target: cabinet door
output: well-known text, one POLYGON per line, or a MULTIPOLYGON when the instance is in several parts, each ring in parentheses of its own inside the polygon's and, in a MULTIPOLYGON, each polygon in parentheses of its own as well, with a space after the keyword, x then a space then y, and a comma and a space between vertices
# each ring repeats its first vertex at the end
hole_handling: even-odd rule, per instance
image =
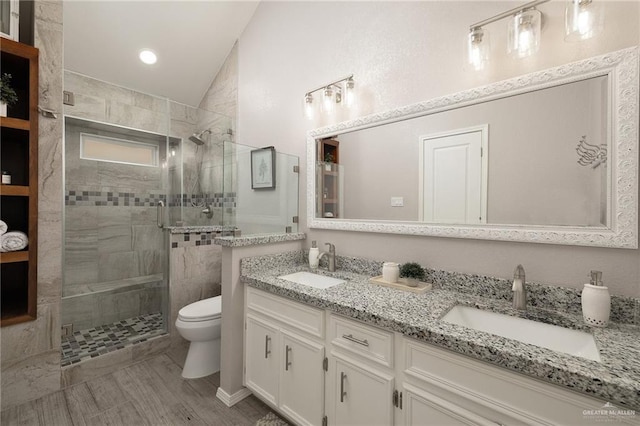
POLYGON ((247 313, 246 321, 245 364, 245 383, 248 388, 272 404, 277 405, 278 385, 279 349, 279 334, 277 328, 268 322, 264 321, 247 313))
POLYGON ((284 330, 280 332, 282 337, 281 348, 282 352, 280 374, 280 407, 282 411, 293 419, 298 425, 321 425, 324 412, 324 371, 323 367, 324 347, 320 344, 306 339, 293 333, 284 330))
POLYGON ((429 425, 442 426, 474 425, 485 426, 494 426, 498 424, 469 411, 461 406, 440 398, 433 394, 405 383, 402 393, 402 402, 403 424, 409 426, 429 425))
POLYGON ((330 372, 332 374, 331 383, 333 387, 329 402, 332 406, 328 418, 329 423, 333 425, 393 425, 393 402, 392 404, 394 381, 393 377, 359 362, 350 362, 340 358, 332 357, 330 372))

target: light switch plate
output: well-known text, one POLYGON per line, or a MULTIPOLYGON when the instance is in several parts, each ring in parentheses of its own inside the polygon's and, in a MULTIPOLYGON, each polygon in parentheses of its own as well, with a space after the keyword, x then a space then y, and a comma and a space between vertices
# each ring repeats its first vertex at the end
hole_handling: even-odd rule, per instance
POLYGON ((391 197, 391 206, 394 207, 403 207, 404 205, 404 201, 403 197, 391 197))

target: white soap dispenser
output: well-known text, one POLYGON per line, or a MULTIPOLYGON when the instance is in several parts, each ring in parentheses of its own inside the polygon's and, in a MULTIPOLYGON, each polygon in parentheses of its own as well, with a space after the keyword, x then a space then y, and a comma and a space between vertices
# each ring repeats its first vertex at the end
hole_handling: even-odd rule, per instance
POLYGON ((589 284, 584 284, 584 288, 582 292, 582 310, 585 323, 591 326, 602 327, 607 326, 610 314, 611 305, 610 302, 610 295, 607 287, 602 285, 602 271, 590 271, 591 279, 589 284))
POLYGON ((309 259, 309 267, 312 269, 317 269, 319 264, 319 249, 318 249, 316 241, 314 241, 316 240, 312 241, 312 246, 309 250, 308 261, 309 259))

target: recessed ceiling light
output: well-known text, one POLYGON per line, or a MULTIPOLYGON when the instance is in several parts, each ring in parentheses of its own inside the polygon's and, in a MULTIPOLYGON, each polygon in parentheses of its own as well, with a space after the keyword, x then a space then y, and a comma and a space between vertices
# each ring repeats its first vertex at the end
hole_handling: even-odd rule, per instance
POLYGON ((140 51, 139 56, 140 60, 146 64, 150 64, 148 65, 155 64, 157 61, 157 57, 155 53, 151 50, 147 49, 144 49, 140 51))

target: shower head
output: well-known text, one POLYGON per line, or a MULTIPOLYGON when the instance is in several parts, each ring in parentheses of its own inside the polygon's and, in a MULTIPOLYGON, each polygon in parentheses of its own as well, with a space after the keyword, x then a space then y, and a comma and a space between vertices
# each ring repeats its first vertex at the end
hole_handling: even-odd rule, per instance
POLYGON ((211 130, 207 129, 197 133, 193 133, 189 138, 189 140, 193 142, 197 145, 204 145, 205 143, 205 139, 204 141, 203 137, 206 133, 211 134, 211 130))

